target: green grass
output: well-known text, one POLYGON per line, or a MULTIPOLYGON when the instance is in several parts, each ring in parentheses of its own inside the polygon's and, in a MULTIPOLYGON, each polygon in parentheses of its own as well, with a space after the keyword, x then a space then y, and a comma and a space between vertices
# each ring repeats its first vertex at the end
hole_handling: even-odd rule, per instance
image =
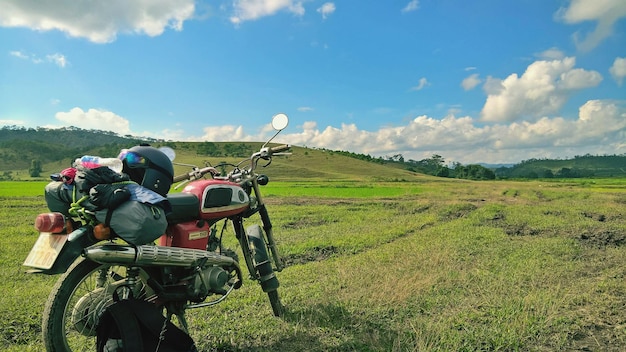
POLYGON ((0 181, 0 197, 13 197, 34 196, 43 195, 43 190, 45 186, 48 182, 46 181, 19 182, 0 181))
MULTIPOLYGON (((485 182, 422 178, 412 182, 366 183, 346 182, 272 182, 264 188, 279 247, 290 265, 279 274, 281 298, 289 310, 283 319, 273 318, 266 295, 249 279, 221 305, 188 312, 193 337, 203 351, 523 351, 585 350, 598 351, 626 351, 626 266, 626 189, 624 180, 485 182)), ((37 236, 31 221, 38 212, 45 210, 41 194, 32 183, 17 183, 8 186, 0 183, 0 229, 6 245, 0 247, 0 291, 0 351, 41 351, 40 328, 43 305, 55 277, 26 275, 21 264, 37 236), (15 191, 24 186, 22 197, 15 191)), ((228 232, 228 242, 233 245, 232 233, 228 232)))
POLYGON ((408 196, 420 193, 419 187, 408 187, 404 184, 393 182, 383 182, 373 183, 350 181, 352 182, 341 181, 337 182, 272 182, 265 186, 263 190, 265 195, 270 196, 295 196, 333 198, 360 198, 383 197, 396 197, 406 195, 408 196))

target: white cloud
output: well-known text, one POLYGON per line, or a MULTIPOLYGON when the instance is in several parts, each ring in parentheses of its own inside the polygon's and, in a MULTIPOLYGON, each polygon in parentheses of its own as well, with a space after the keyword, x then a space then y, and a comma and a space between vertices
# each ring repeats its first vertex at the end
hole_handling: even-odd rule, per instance
POLYGON ((212 126, 203 128, 204 133, 200 140, 212 141, 217 142, 224 141, 228 142, 239 141, 256 141, 260 140, 255 137, 245 133, 244 132, 243 126, 226 125, 222 126, 212 126))
POLYGON ((550 118, 544 117, 534 122, 523 121, 506 124, 482 125, 470 116, 460 117, 450 115, 440 120, 425 115, 416 117, 404 126, 385 127, 373 132, 361 130, 354 124, 341 124, 340 128, 328 126, 321 131, 315 122, 305 122, 301 127, 301 132, 282 135, 281 139, 291 144, 338 150, 345 150, 379 156, 401 153, 407 159, 419 160, 430 157, 434 153, 444 156, 447 160, 465 163, 476 162, 517 162, 531 158, 574 156, 588 153, 597 154, 618 154, 626 152, 626 110, 623 102, 592 100, 580 107, 578 119, 568 119, 561 117, 550 118))
POLYGON ((7 27, 24 27, 39 31, 59 30, 73 37, 86 38, 92 42, 105 43, 114 41, 119 33, 136 33, 157 36, 163 33, 166 28, 171 28, 175 30, 182 30, 183 22, 191 18, 194 12, 194 0, 114 0, 110 1, 38 0, 3 0, 0 4, 0 26, 7 27))
POLYGON ((489 77, 483 87, 488 96, 481 113, 482 120, 494 122, 501 121, 513 121, 524 118, 536 118, 546 115, 557 113, 566 102, 572 91, 597 86, 603 78, 597 71, 589 71, 582 69, 574 68, 575 58, 569 57, 562 60, 544 61, 537 61, 528 66, 523 75, 512 74, 503 80, 489 77))
POLYGON ((232 23, 239 24, 245 21, 254 20, 258 19, 262 17, 269 16, 283 10, 287 10, 295 15, 300 16, 304 15, 305 11, 302 2, 290 0, 234 0, 234 14, 230 19, 232 23))
POLYGON ((546 50, 542 52, 535 55, 537 57, 544 60, 560 60, 564 58, 565 54, 559 49, 555 47, 546 50))
MULTIPOLYGON (((355 123, 342 123, 340 127, 328 126, 322 129, 312 120, 294 128, 299 132, 280 134, 275 142, 295 145, 348 151, 379 156, 401 154, 407 159, 420 160, 436 154, 442 155, 446 160, 464 163, 487 162, 492 163, 517 162, 531 158, 563 157, 587 154, 621 154, 626 152, 626 101, 591 100, 580 106, 577 118, 555 117, 543 117, 535 121, 507 122, 486 125, 469 116, 457 117, 452 113, 440 120, 426 115, 418 116, 400 126, 385 126, 376 131, 360 130, 355 123)), ((269 123, 255 134, 247 133, 242 125, 206 126, 201 136, 185 138, 183 130, 164 130, 157 133, 134 133, 130 131, 128 120, 110 111, 95 109, 84 111, 78 107, 66 112, 58 112, 55 117, 64 124, 83 128, 113 131, 119 134, 141 135, 180 141, 265 141, 273 132, 269 123)), ((6 124, 23 124, 19 121, 0 120, 6 124)))
POLYGON ((98 109, 89 109, 88 111, 84 111, 80 108, 76 107, 67 112, 57 112, 54 117, 65 124, 86 129, 95 129, 115 132, 121 135, 131 134, 129 122, 128 120, 112 112, 98 109))
MULTIPOLYGON (((158 138, 166 140, 179 141, 187 141, 189 140, 186 136, 185 138, 185 133, 183 130, 179 129, 165 129, 163 130, 158 132, 158 138)), ((155 134, 150 132, 147 132, 138 134, 140 136, 152 136, 155 134)))
POLYGON ((64 55, 57 53, 54 54, 46 56, 47 60, 54 63, 58 66, 62 68, 67 67, 65 66, 69 63, 68 62, 64 55))
POLYGON ((411 90, 417 91, 421 90, 430 84, 426 78, 422 77, 423 78, 420 78, 418 85, 411 88, 411 90))
POLYGON ((53 63, 62 68, 64 68, 70 63, 63 54, 58 53, 46 55, 44 59, 40 58, 36 55, 27 53, 20 51, 10 51, 9 54, 14 57, 21 59, 30 61, 36 64, 40 64, 46 62, 53 63))
POLYGON ((403 13, 415 11, 419 9, 419 0, 412 0, 400 11, 403 12, 403 13))
POLYGON ((464 79, 461 84, 464 90, 468 91, 473 89, 483 81, 479 78, 479 74, 472 74, 464 79))
POLYGON ((25 122, 21 120, 9 119, 0 119, 0 126, 14 126, 25 125, 25 122))
POLYGON ((326 2, 328 3, 324 3, 321 7, 317 9, 317 12, 321 14, 323 19, 326 19, 330 14, 334 13, 336 9, 335 4, 331 2, 326 2))
POLYGON ((297 110, 301 112, 307 112, 315 110, 311 107, 304 106, 306 107, 299 107, 297 110))
POLYGON ((596 47, 597 45, 612 34, 614 25, 617 21, 626 16, 626 1, 622 0, 599 0, 595 1, 583 0, 572 0, 568 7, 561 8, 555 15, 556 18, 568 24, 577 24, 588 21, 596 21, 597 25, 593 31, 589 33, 582 40, 580 32, 577 32, 572 36, 579 50, 584 51, 589 51, 596 47))
POLYGON ((27 60, 31 57, 30 56, 20 51, 10 51, 9 54, 10 55, 15 57, 18 58, 22 59, 27 60))
POLYGON ((620 86, 623 82, 623 81, 626 76, 626 57, 622 58, 623 57, 620 57, 616 58, 613 64, 610 68, 609 71, 614 79, 617 81, 620 86))

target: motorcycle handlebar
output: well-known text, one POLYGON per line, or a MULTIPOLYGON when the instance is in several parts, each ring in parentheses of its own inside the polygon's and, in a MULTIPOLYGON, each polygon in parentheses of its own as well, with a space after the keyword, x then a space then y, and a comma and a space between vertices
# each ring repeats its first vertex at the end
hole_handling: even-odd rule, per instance
POLYGON ((183 175, 175 176, 173 179, 173 183, 182 182, 180 181, 186 180, 190 177, 188 176, 190 175, 187 174, 183 175))
MULTIPOLYGON (((219 172, 213 167, 208 166, 200 169, 194 167, 194 170, 188 173, 180 175, 173 177, 173 183, 177 183, 182 181, 199 179, 205 175, 205 174, 210 173, 214 176, 219 175, 219 172)), ((280 153, 286 151, 290 149, 290 145, 285 144, 266 149, 268 153, 267 157, 271 157, 271 155, 280 153)), ((261 152, 254 155, 260 156, 261 152)))
POLYGON ((289 148, 290 150, 290 145, 286 144, 282 145, 270 148, 270 151, 272 154, 277 153, 283 152, 288 150, 289 148))

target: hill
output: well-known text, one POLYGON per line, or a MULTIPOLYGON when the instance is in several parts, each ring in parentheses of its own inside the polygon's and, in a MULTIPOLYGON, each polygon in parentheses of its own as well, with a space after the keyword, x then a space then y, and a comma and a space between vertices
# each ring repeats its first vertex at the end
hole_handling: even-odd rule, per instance
MULTIPOLYGON (((262 143, 224 142, 175 142, 116 135, 111 132, 77 129, 79 128, 47 129, 43 128, 31 129, 5 127, 0 130, 0 179, 30 179, 28 169, 32 160, 38 160, 42 163, 41 179, 47 178, 49 174, 58 172, 70 165, 75 158, 86 154, 107 157, 116 157, 120 150, 145 141, 156 147, 165 146, 173 148, 176 152, 176 163, 203 166, 207 163, 214 165, 224 162, 238 162, 246 158, 261 147, 262 143)), ((292 156, 274 158, 272 166, 267 169, 267 174, 274 179, 348 180, 406 180, 421 176, 416 173, 404 169, 347 157, 341 153, 327 150, 320 150, 294 146, 291 150, 292 156)), ((189 166, 175 165, 175 174, 181 174, 190 170, 189 166)))
MULTIPOLYGON (((443 157, 438 155, 422 160, 405 160, 400 154, 385 158, 366 155, 345 151, 336 151, 293 146, 292 151, 294 156, 274 159, 272 167, 267 170, 273 177, 295 179, 332 180, 408 180, 423 174, 446 177, 475 179, 518 178, 626 177, 626 155, 598 156, 586 155, 564 160, 544 159, 530 159, 509 167, 490 168, 480 165, 463 165, 454 162, 451 167, 446 166, 443 157)), ((223 161, 235 162, 244 159, 260 147, 262 143, 222 142, 176 142, 130 136, 121 136, 112 132, 96 130, 86 130, 74 127, 56 129, 40 128, 35 129, 12 126, 6 126, 0 129, 0 179, 29 179, 28 169, 34 159, 42 164, 42 178, 68 167, 75 158, 83 155, 116 156, 120 150, 144 142, 156 146, 169 146, 177 152, 176 162, 201 166, 207 163, 215 165, 223 161)), ((188 171, 189 167, 176 166, 176 174, 188 171)))
POLYGON ((88 130, 72 127, 56 129, 43 128, 39 127, 35 129, 12 126, 5 126, 0 131, 0 171, 28 169, 32 160, 39 160, 44 163, 59 161, 65 159, 72 160, 76 157, 82 155, 87 151, 104 155, 110 155, 118 152, 123 147, 136 144, 147 139, 136 138, 129 136, 123 137, 111 132, 95 130, 88 130))

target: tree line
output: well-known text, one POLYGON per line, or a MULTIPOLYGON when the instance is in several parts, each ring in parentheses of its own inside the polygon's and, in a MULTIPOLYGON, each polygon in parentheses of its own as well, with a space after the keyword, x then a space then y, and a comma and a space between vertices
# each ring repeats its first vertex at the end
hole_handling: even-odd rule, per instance
POLYGON ((399 167, 402 167, 409 171, 419 173, 441 177, 469 179, 474 180, 492 180, 496 178, 494 171, 481 165, 475 164, 466 165, 456 162, 452 163, 452 167, 447 166, 445 160, 442 156, 435 154, 430 158, 419 160, 408 159, 407 161, 402 154, 395 154, 390 156, 380 157, 374 157, 367 155, 344 151, 333 151, 331 152, 365 161, 383 164, 392 164, 399 167))
POLYGON ((446 163, 445 159, 440 155, 435 154, 430 157, 421 160, 405 159, 401 153, 377 158, 367 155, 343 151, 333 151, 336 153, 365 161, 383 164, 393 164, 411 171, 441 177, 477 180, 510 179, 564 178, 611 177, 626 177, 626 154, 616 155, 594 155, 588 154, 575 156, 571 159, 528 159, 509 167, 490 168, 479 164, 472 164, 464 165, 458 162, 446 163))
POLYGON ((512 178, 523 178, 527 179, 544 178, 576 178, 599 177, 622 177, 626 176, 626 154, 598 155, 584 154, 586 155, 578 155, 570 159, 541 159, 535 158, 522 161, 519 163, 510 167, 503 167, 495 169, 496 176, 503 179, 512 178))

